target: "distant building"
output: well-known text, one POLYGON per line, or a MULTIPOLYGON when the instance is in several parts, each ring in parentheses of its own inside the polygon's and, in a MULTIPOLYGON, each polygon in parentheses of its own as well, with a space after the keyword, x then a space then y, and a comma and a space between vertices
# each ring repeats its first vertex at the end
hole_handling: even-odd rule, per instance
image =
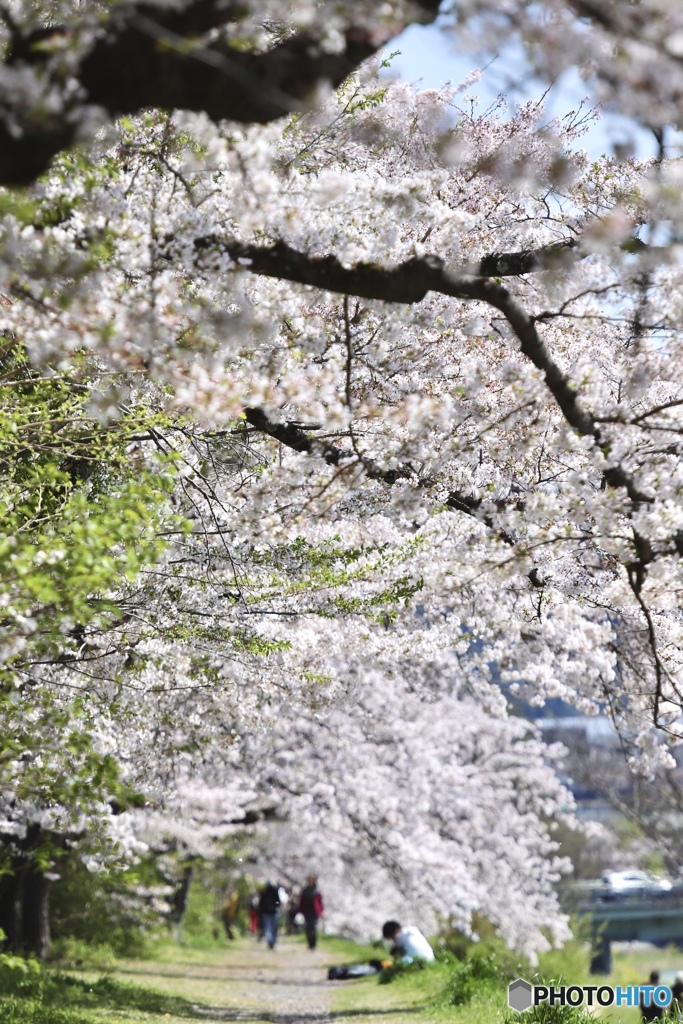
POLYGON ((579 742, 594 748, 614 748, 619 746, 619 737, 611 720, 605 716, 594 716, 576 715, 571 717, 551 718, 536 718, 534 724, 542 731, 545 741, 549 743, 560 742, 571 748, 579 742))

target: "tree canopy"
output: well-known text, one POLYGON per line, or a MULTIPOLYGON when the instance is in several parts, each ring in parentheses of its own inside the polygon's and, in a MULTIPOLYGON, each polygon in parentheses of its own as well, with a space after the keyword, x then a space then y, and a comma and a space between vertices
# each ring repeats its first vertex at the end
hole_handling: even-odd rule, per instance
POLYGON ((606 101, 652 125, 660 145, 657 158, 586 157, 580 139, 597 112, 582 108, 548 121, 541 100, 508 112, 503 99, 482 113, 469 98, 474 83, 423 91, 378 76, 382 49, 406 24, 435 20, 438 4, 179 3, 77 5, 26 1, 1 8, 4 95, 0 112, 0 459, 3 508, 2 718, 3 842, 15 859, 79 841, 94 862, 131 856, 156 834, 199 850, 239 828, 293 877, 313 851, 339 883, 339 918, 353 916, 343 886, 369 891, 378 921, 402 897, 467 927, 474 912, 485 914, 509 941, 529 954, 567 933, 552 887, 560 871, 549 822, 573 809, 554 769, 557 756, 508 705, 512 694, 534 706, 558 696, 587 713, 613 716, 634 771, 666 770, 681 734, 683 483, 681 464, 680 158, 666 143, 679 118, 683 17, 672 5, 456 4, 443 30, 478 33, 493 46, 503 33, 518 32, 539 71, 577 62, 601 81, 606 101))

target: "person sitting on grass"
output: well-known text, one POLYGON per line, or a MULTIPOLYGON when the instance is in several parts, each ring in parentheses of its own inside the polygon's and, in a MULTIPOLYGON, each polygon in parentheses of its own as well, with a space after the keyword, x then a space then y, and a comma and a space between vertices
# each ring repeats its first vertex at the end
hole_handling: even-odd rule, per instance
POLYGON ((419 958, 432 963, 435 959, 434 953, 426 938, 417 927, 411 926, 404 927, 398 921, 390 920, 384 923, 382 931, 383 938, 390 941, 393 946, 391 951, 392 955, 399 958, 404 962, 411 962, 419 958))

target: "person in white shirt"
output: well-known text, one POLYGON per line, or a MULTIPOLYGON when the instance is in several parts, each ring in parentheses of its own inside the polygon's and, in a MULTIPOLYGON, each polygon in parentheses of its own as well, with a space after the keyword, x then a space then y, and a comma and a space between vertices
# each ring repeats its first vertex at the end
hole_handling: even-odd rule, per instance
POLYGON ((434 953, 426 938, 418 928, 413 926, 402 926, 398 921, 389 920, 383 926, 383 937, 391 942, 403 960, 409 962, 416 959, 420 959, 431 962, 435 960, 434 953))

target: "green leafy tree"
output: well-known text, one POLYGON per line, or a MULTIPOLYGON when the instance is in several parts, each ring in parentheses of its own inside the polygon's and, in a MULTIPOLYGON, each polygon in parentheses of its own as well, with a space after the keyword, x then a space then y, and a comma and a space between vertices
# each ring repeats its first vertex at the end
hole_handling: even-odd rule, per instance
POLYGON ((66 374, 50 367, 32 368, 21 345, 7 336, 0 347, 0 574, 3 589, 0 616, 0 778, 4 823, 0 831, 0 924, 13 946, 44 954, 48 945, 47 898, 50 866, 89 831, 86 824, 93 809, 108 804, 120 809, 138 798, 122 780, 115 755, 92 738, 107 725, 95 720, 85 696, 47 683, 51 669, 78 661, 81 665, 100 656, 85 637, 106 633, 122 618, 116 595, 163 552, 163 526, 183 527, 169 504, 175 465, 169 456, 144 457, 136 439, 147 437, 165 419, 161 410, 139 396, 104 420, 98 408, 99 393, 94 369, 84 357, 66 374))

